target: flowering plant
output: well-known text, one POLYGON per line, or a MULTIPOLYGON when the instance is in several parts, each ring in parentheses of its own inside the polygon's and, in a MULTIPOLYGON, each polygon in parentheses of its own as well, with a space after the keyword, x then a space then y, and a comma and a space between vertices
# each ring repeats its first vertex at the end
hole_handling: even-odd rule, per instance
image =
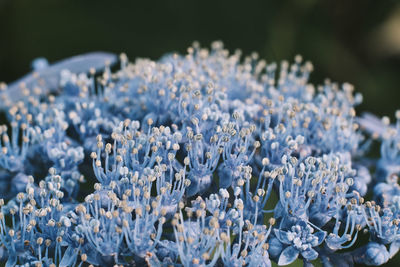
POLYGON ((202 48, 195 42, 186 55, 170 54, 156 62, 141 58, 131 64, 123 53, 119 58, 120 68, 111 71, 117 59, 113 54, 95 53, 75 57, 50 65, 42 58, 33 62, 34 72, 9 85, 1 84, 1 106, 9 122, 0 127, 1 142, 0 165, 0 258, 7 266, 143 266, 271 266, 271 260, 282 266, 299 259, 308 267, 318 260, 325 266, 350 266, 354 264, 381 265, 394 256, 400 248, 400 191, 397 175, 400 171, 400 119, 393 126, 387 117, 380 120, 372 115, 356 116, 355 107, 362 101, 361 94, 354 94, 351 84, 338 85, 329 81, 316 87, 307 82, 313 65, 296 55, 294 63, 268 64, 255 54, 242 59, 240 50, 231 55, 218 41, 209 50, 202 48), (374 139, 381 143, 381 156, 377 161, 369 157, 368 150, 374 139))

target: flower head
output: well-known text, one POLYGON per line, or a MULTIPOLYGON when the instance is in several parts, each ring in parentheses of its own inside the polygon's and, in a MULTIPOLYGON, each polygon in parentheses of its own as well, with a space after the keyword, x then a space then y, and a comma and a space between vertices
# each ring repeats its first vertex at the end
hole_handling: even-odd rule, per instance
POLYGON ((318 258, 326 265, 384 264, 399 251, 400 194, 397 176, 399 172, 399 120, 392 126, 387 118, 380 120, 370 115, 358 118, 354 109, 362 100, 350 84, 339 85, 327 80, 323 85, 315 86, 308 82, 313 66, 296 55, 294 63, 268 64, 255 53, 242 59, 240 50, 230 55, 221 42, 214 42, 208 51, 195 42, 186 55, 169 54, 157 61, 138 59, 132 64, 124 53, 120 57, 120 68, 113 73, 110 65, 116 61, 115 55, 96 53, 70 58, 51 65, 41 58, 33 63, 35 72, 8 86, 0 84, 1 107, 5 112, 9 124, 0 126, 0 259, 8 266, 112 266, 116 265, 157 266, 271 266, 271 259, 282 266, 301 258, 306 266, 318 258), (368 159, 366 152, 373 139, 381 141, 381 157, 377 160, 368 159), (360 247, 357 241, 360 232, 365 233, 369 240, 360 247))

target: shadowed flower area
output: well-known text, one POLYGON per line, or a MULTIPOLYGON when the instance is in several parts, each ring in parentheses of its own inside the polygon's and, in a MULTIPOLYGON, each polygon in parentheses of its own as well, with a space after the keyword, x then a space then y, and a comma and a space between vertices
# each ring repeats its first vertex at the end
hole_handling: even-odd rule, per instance
POLYGON ((140 59, 130 62, 126 54, 89 53, 50 64, 42 58, 33 62, 33 71, 14 83, 1 85, 1 107, 6 115, 7 123, 0 127, 0 184, 0 259, 7 266, 197 266, 256 266, 287 265, 298 260, 308 267, 318 263, 327 266, 383 265, 393 258, 400 248, 400 192, 397 175, 400 171, 400 112, 396 113, 396 122, 369 114, 358 116, 355 109, 363 100, 350 83, 340 84, 328 81, 321 85, 314 85, 308 81, 314 66, 299 55, 292 62, 268 63, 255 53, 244 57, 239 49, 232 54, 217 40, 208 50, 195 41, 184 56, 176 53, 167 54, 157 61, 140 59), (372 144, 379 144, 382 150, 379 159, 371 158, 369 152, 372 144))

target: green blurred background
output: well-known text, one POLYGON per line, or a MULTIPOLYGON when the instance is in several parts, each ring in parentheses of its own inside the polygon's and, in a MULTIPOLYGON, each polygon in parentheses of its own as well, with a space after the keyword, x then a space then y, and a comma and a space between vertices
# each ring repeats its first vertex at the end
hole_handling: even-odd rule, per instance
MULTIPOLYGON (((363 94, 364 101, 357 111, 367 110, 379 115, 393 115, 396 109, 400 108, 398 87, 400 80, 400 1, 390 0, 345 0, 247 1, 128 1, 116 0, 112 1, 70 0, 0 0, 0 81, 10 82, 17 79, 30 70, 30 62, 37 57, 45 57, 51 62, 80 53, 103 50, 117 53, 126 52, 132 61, 135 57, 146 57, 157 59, 165 53, 173 51, 184 53, 189 45, 196 40, 206 47, 214 40, 222 40, 231 51, 237 48, 242 49, 245 54, 256 51, 269 62, 292 58, 297 54, 302 54, 304 58, 313 62, 315 70, 311 77, 313 82, 320 83, 328 77, 337 82, 348 82, 354 84, 357 90, 363 94)), ((386 266, 400 266, 400 256, 386 266)))

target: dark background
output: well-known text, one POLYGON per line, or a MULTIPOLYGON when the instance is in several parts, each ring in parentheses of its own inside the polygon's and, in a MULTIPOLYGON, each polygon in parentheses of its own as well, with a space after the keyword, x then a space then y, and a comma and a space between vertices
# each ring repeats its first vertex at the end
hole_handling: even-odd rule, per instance
POLYGON ((0 81, 11 82, 29 71, 30 62, 35 58, 41 56, 46 57, 50 62, 81 53, 96 50, 101 50, 119 53, 126 52, 131 59, 138 57, 149 57, 155 60, 166 52, 175 51, 183 53, 194 40, 200 41, 202 45, 207 46, 214 40, 222 40, 230 51, 240 47, 245 53, 256 51, 268 61, 279 61, 283 59, 292 59, 297 52, 314 63, 315 70, 312 76, 313 82, 320 83, 327 77, 339 82, 351 82, 364 96, 364 102, 359 110, 369 110, 380 115, 393 115, 395 110, 400 106, 397 101, 399 94, 397 88, 400 82, 400 1, 388 0, 352 0, 242 1, 137 1, 27 0, 0 0, 0 81))
MULTIPOLYGON (((208 46, 212 40, 222 40, 231 51, 237 48, 242 49, 245 54, 256 51, 269 62, 292 58, 297 54, 302 54, 304 58, 313 62, 315 69, 311 79, 315 83, 321 83, 327 76, 334 81, 352 83, 364 97, 364 103, 358 108, 359 112, 367 110, 379 115, 388 115, 392 117, 396 109, 400 107, 398 86, 400 82, 400 1, 388 0, 350 0, 242 1, 148 1, 34 0, 0 0, 0 81, 10 82, 17 79, 30 70, 30 63, 34 58, 42 56, 53 62, 74 55, 91 51, 100 50, 118 53, 126 52, 131 60, 137 57, 148 57, 156 59, 168 52, 175 51, 183 53, 194 40, 198 40, 204 46, 208 46)), ((391 262, 391 266, 399 266, 400 260, 398 256, 396 260, 391 262)))

